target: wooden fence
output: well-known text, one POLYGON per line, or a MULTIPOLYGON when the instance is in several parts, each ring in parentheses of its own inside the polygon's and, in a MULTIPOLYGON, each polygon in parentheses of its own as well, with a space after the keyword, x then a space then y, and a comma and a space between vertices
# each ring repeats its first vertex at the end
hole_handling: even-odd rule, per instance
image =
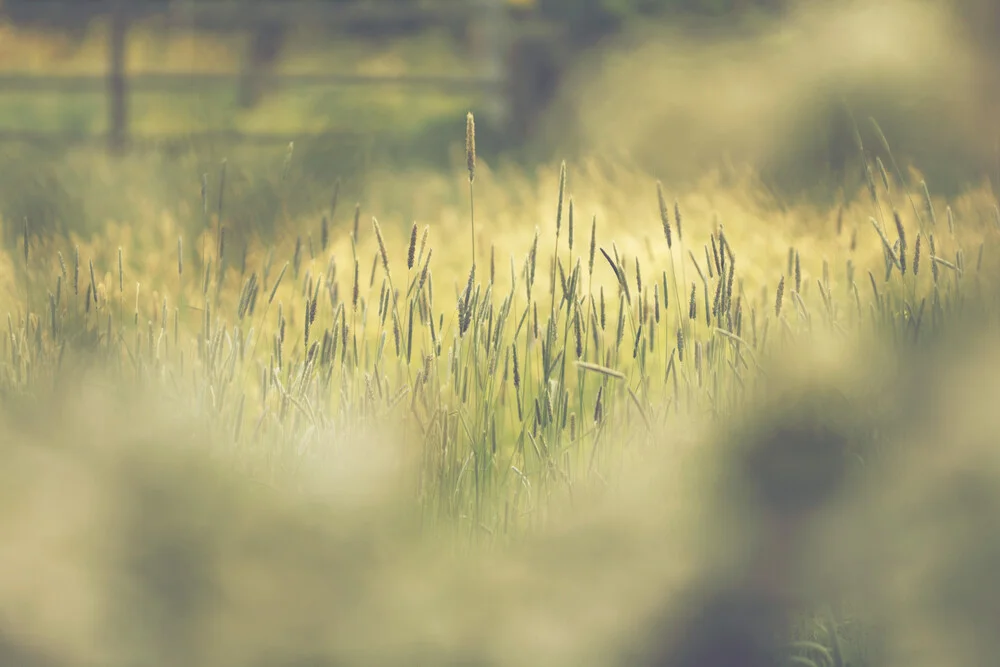
MULTIPOLYGON (((508 43, 506 0, 419 0, 403 3, 381 0, 346 5, 314 1, 228 1, 222 0, 131 3, 121 0, 94 0, 87 2, 67 0, 34 0, 16 8, 15 20, 44 25, 48 19, 57 20, 58 26, 81 25, 98 18, 108 21, 106 72, 93 75, 42 75, 31 73, 0 73, 0 104, 5 92, 26 92, 71 94, 100 93, 105 94, 108 131, 102 135, 82 135, 63 132, 32 132, 0 127, 0 140, 63 144, 84 141, 104 141, 112 152, 121 152, 134 143, 130 134, 130 92, 196 93, 209 87, 237 86, 246 72, 204 73, 148 73, 131 71, 127 59, 127 42, 130 29, 139 23, 165 29, 200 29, 247 33, 263 25, 330 27, 349 34, 353 25, 362 24, 369 30, 381 23, 419 22, 423 25, 449 21, 476 22, 483 28, 477 33, 486 36, 486 56, 474 75, 456 76, 447 73, 396 77, 368 76, 351 73, 289 74, 261 73, 256 80, 270 87, 406 86, 416 91, 455 90, 481 93, 493 108, 502 113, 506 80, 504 61, 508 43)), ((223 139, 245 143, 285 143, 303 136, 282 134, 242 134, 231 131, 184 134, 185 139, 223 139)), ((159 141, 182 137, 160 136, 159 141)))

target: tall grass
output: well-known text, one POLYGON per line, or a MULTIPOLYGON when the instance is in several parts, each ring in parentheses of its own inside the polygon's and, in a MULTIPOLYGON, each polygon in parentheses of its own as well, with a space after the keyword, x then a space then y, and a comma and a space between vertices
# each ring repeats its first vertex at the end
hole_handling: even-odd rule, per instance
MULTIPOLYGON (((646 260, 627 256, 612 239, 600 237, 595 217, 587 254, 580 254, 564 232, 565 164, 559 180, 558 207, 549 228, 556 240, 545 257, 540 229, 526 255, 511 258, 510 279, 500 279, 492 255, 488 274, 473 268, 457 285, 455 302, 431 258, 456 256, 451 240, 434 241, 433 223, 426 228, 416 255, 417 226, 413 224, 403 253, 389 253, 389 237, 376 219, 367 244, 352 236, 353 260, 313 242, 330 231, 299 228, 292 255, 283 260, 279 249, 248 246, 238 267, 225 262, 224 167, 212 214, 203 180, 206 222, 202 238, 187 243, 169 226, 151 234, 154 247, 112 247, 97 238, 82 256, 66 238, 34 236, 25 221, 23 263, 7 269, 21 275, 19 297, 7 304, 9 327, 4 341, 3 392, 16 395, 56 381, 65 365, 81 356, 140 385, 160 384, 211 413, 212 428, 256 474, 275 483, 329 427, 341 431, 389 421, 405 426, 405 436, 423 456, 421 501, 429 515, 467 520, 469 532, 496 535, 512 532, 544 505, 545 496, 614 466, 623 453, 612 434, 634 430, 640 443, 679 413, 724 418, 739 407, 747 388, 757 383, 760 360, 797 337, 822 329, 844 335, 867 333, 910 342, 933 336, 981 290, 991 261, 984 241, 971 245, 942 229, 915 208, 910 222, 895 208, 887 179, 880 191, 869 181, 874 217, 858 231, 880 250, 874 265, 864 266, 851 257, 823 263, 822 277, 803 278, 801 263, 819 264, 790 248, 795 266, 765 272, 731 243, 723 226, 690 224, 682 237, 680 204, 669 211, 661 183, 655 190, 665 241, 646 260), (177 245, 173 276, 156 247, 177 245), (201 274, 185 271, 186 255, 197 248, 201 274), (705 264, 679 243, 703 245, 705 264), (741 274, 743 265, 753 265, 757 279, 751 287, 741 274), (373 259, 367 281, 359 272, 367 250, 373 259), (74 256, 72 292, 69 287, 64 255, 74 256), (80 262, 86 262, 87 285, 79 287, 80 262), (888 206, 895 229, 889 233, 884 222, 888 206), (700 282, 687 280, 688 261, 700 282)), ((469 115, 469 193, 475 174, 474 138, 469 115)))
MULTIPOLYGON (((223 185, 213 213, 203 184, 203 238, 184 241, 172 225, 133 232, 131 244, 97 239, 89 243, 23 230, 23 261, 0 257, 9 285, 0 384, 5 400, 19 405, 52 391, 86 392, 80 379, 151 396, 197 417, 191 436, 250 479, 278 488, 298 488, 303 476, 333 455, 388 431, 397 447, 406 496, 427 530, 441 529, 464 547, 502 543, 543 529, 560 506, 595 489, 617 486, 629 464, 661 452, 665 434, 692 423, 726 424, 738 419, 772 386, 766 371, 800 341, 822 338, 886 342, 899 354, 942 337, 960 322, 995 318, 993 223, 960 219, 948 208, 949 229, 939 227, 926 185, 910 218, 893 196, 908 186, 882 170, 881 182, 868 178, 871 216, 853 221, 858 238, 832 262, 789 247, 789 266, 763 265, 733 242, 729 226, 690 219, 676 201, 671 212, 662 183, 649 188, 650 228, 664 230, 661 245, 631 257, 592 220, 588 245, 574 243, 575 208, 566 164, 559 175, 556 210, 502 279, 491 250, 489 270, 446 268, 437 273, 437 258, 461 258, 463 244, 436 235, 433 220, 418 240, 418 224, 397 235, 372 217, 372 232, 361 239, 358 206, 348 244, 327 244, 336 203, 317 229, 291 222, 294 244, 248 246, 240 263, 226 262, 223 185), (688 260, 700 282, 688 281, 688 260)), ((804 454, 764 448, 749 465, 772 514, 798 515, 830 482, 825 450, 804 454)), ((470 113, 467 139, 470 206, 475 172, 474 127, 470 113)), ((635 220, 628 233, 637 237, 644 221, 635 220)), ((475 253, 474 208, 470 222, 475 253)))

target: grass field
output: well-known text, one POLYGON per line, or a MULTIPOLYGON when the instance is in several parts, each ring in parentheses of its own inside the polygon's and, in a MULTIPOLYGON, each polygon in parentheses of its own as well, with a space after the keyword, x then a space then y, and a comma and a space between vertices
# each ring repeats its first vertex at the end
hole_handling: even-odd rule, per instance
MULTIPOLYGON (((187 97, 136 93, 133 110, 138 134, 211 129, 303 132, 360 129, 362 136, 255 148, 192 141, 113 159, 89 147, 0 149, 0 449, 0 663, 30 667, 447 665, 716 667, 910 667, 994 665, 999 654, 1000 468, 997 414, 1000 204, 990 179, 955 185, 994 151, 975 89, 977 66, 936 7, 891 3, 796 15, 754 40, 699 40, 650 25, 651 39, 583 64, 548 123, 581 135, 566 153, 603 155, 530 168, 512 162, 466 114, 470 96, 277 90, 253 110, 238 109, 234 90, 187 97), (780 198, 762 174, 777 155, 805 182, 830 128, 807 118, 845 83, 881 100, 911 127, 885 120, 888 135, 933 144, 927 180, 900 155, 877 123, 859 112, 845 160, 859 189, 807 200, 780 198), (731 140, 753 168, 703 171, 731 140), (636 163, 664 166, 659 177, 636 163)), ((327 44, 302 32, 279 67, 286 71, 347 70, 386 74, 469 67, 437 34, 411 42, 327 44)), ((129 62, 143 71, 236 71, 240 44, 192 33, 160 35, 140 29, 130 43, 129 62)), ((0 69, 6 72, 98 73, 105 59, 99 25, 78 47, 22 30, 0 30, 0 69)), ((102 131, 105 111, 99 97, 51 98, 6 92, 0 102, 0 126, 102 131)))
POLYGON ((0 515, 0 654, 8 664, 375 665, 860 665, 987 664, 999 647, 993 633, 998 465, 990 404, 994 347, 976 342, 996 327, 997 203, 987 187, 950 202, 936 199, 915 173, 899 173, 887 145, 871 146, 866 188, 839 209, 780 208, 748 180, 674 194, 644 174, 599 163, 563 166, 531 176, 476 160, 470 124, 464 170, 449 175, 376 173, 357 207, 332 183, 318 212, 289 215, 296 151, 273 156, 275 219, 265 235, 245 226, 227 207, 235 166, 225 162, 190 187, 196 201, 80 233, 36 226, 30 217, 3 220, 10 247, 0 258, 0 291, 8 327, 0 345, 4 508, 0 515))

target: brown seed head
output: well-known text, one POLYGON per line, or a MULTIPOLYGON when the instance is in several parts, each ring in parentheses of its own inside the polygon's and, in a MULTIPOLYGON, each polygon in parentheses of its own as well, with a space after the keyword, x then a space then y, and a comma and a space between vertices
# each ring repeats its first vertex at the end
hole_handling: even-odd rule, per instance
POLYGON ((781 311, 783 296, 785 279, 783 275, 779 282, 777 289, 775 305, 775 315, 780 317, 780 311, 781 311))
POLYGON ((386 275, 389 275, 389 269, 388 258, 380 226, 376 218, 372 217, 373 228, 376 235, 379 253, 386 275))
POLYGON ((417 224, 414 222, 411 229, 411 234, 407 258, 408 271, 413 268, 416 254, 417 232, 418 231, 417 224))
POLYGON ((471 185, 475 178, 476 162, 475 131, 475 124, 474 117, 471 111, 467 113, 466 124, 466 149, 467 167, 469 175, 469 181, 471 185))
POLYGON ((667 243, 668 249, 672 249, 672 237, 668 211, 662 188, 662 183, 657 180, 657 192, 660 215, 664 233, 667 243))

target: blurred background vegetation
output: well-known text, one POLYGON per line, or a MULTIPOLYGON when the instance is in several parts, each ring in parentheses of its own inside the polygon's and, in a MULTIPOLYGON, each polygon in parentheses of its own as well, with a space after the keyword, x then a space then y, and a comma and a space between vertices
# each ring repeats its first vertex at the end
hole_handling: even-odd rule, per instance
POLYGON ((38 229, 70 227, 83 232, 109 220, 127 220, 157 209, 183 216, 198 206, 200 179, 228 160, 227 207, 243 229, 273 234, 280 219, 315 214, 328 204, 336 180, 345 199, 363 201, 373 170, 459 170, 464 113, 476 111, 479 154, 491 165, 509 161, 531 171, 539 164, 597 155, 634 164, 678 190, 710 170, 742 162, 758 171, 768 188, 784 197, 810 196, 828 201, 863 182, 853 122, 873 145, 868 116, 878 117, 904 171, 916 163, 940 193, 951 196, 984 174, 1000 179, 993 114, 1000 78, 989 63, 997 61, 1000 8, 989 0, 943 0, 921 3, 954 19, 924 46, 928 58, 947 61, 937 69, 912 56, 910 65, 894 63, 908 57, 895 43, 917 50, 924 25, 906 16, 892 17, 896 32, 871 17, 873 33, 887 32, 881 51, 851 25, 822 20, 839 49, 871 52, 870 59, 831 73, 817 70, 844 57, 817 44, 812 65, 795 50, 810 47, 820 32, 801 8, 812 5, 836 12, 853 3, 782 0, 487 0, 479 2, 410 0, 269 0, 85 2, 0 1, 0 184, 1 215, 9 219, 31 218, 38 229), (109 158, 102 143, 109 130, 109 13, 116 7, 129 16, 124 65, 128 78, 128 153, 109 158), (961 43, 964 61, 940 50, 961 43), (790 113, 776 113, 758 100, 767 97, 790 113), (793 94, 776 90, 783 79, 796 81, 793 94), (357 85, 357 78, 384 78, 396 82, 357 85), (332 73, 351 80, 327 85, 321 80, 332 73), (288 142, 295 141, 294 160, 285 165, 288 142), (423 84, 398 83, 405 77, 422 78, 423 84), (615 70, 616 57, 633 69, 615 70))

